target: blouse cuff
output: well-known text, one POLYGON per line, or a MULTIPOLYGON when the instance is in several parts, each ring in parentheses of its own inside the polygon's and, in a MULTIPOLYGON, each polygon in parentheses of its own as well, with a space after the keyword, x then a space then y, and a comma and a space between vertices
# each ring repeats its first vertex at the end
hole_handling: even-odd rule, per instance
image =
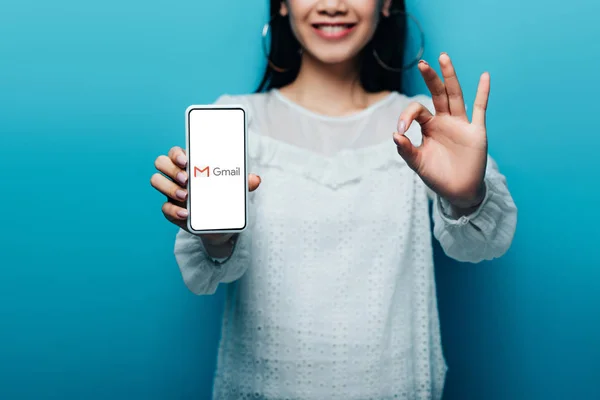
POLYGON ((215 292, 219 283, 229 283, 241 277, 244 273, 248 265, 250 257, 250 238, 247 232, 241 232, 238 237, 235 247, 232 252, 231 256, 225 260, 217 260, 209 256, 200 237, 193 235, 180 228, 175 245, 175 256, 184 281, 187 287, 195 294, 211 294, 215 292))
POLYGON ((490 200, 492 193, 490 189, 491 185, 486 177, 484 180, 484 186, 485 194, 483 199, 479 206, 469 214, 456 217, 457 214, 454 210, 454 206, 446 199, 436 194, 436 200, 435 205, 438 209, 440 218, 448 225, 454 225, 463 226, 476 219, 480 214, 490 200))
POLYGON ((249 243, 247 232, 241 232, 231 241, 232 249, 231 253, 228 257, 222 258, 212 257, 206 248, 201 238, 197 238, 203 255, 206 263, 213 266, 215 273, 215 277, 218 281, 228 283, 239 278, 244 273, 248 261, 250 257, 249 243))

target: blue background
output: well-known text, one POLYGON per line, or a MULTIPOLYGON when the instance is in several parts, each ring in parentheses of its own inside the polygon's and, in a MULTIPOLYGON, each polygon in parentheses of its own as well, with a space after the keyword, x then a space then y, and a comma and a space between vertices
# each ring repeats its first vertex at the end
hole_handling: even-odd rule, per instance
MULTIPOLYGON (((189 104, 211 102, 223 93, 246 93, 256 88, 263 63, 259 36, 266 17, 266 1, 140 0, 96 2, 23 0, 2 3, 0 14, 0 165, 2 173, 0 272, 0 399, 203 399, 209 397, 224 290, 212 297, 196 297, 184 287, 172 253, 176 229, 164 220, 159 209, 163 199, 149 184, 154 159, 172 146, 184 144, 184 110, 189 104)), ((591 0, 561 2, 554 0, 409 0, 409 8, 422 23, 428 40, 425 58, 434 64, 439 51, 447 51, 455 62, 469 105, 473 101, 479 73, 490 70, 493 85, 488 114, 490 150, 505 174, 520 211, 515 243, 505 258, 476 266, 448 261, 436 247, 437 277, 444 346, 449 368, 445 399, 549 399, 600 398, 600 305, 598 245, 598 185, 600 132, 597 125, 600 53, 595 50, 600 34, 596 20, 600 7, 591 0)), ((411 94, 426 91, 415 69, 406 75, 411 94)))

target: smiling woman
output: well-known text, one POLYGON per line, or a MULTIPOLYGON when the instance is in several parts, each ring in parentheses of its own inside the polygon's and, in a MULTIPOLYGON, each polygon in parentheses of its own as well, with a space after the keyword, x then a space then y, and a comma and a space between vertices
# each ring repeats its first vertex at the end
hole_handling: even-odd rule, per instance
POLYGON ((337 14, 332 16, 322 12, 316 14, 310 10, 318 8, 322 11, 331 6, 325 1, 315 5, 314 1, 301 0, 294 1, 292 10, 285 1, 271 1, 270 12, 273 17, 270 22, 271 42, 267 57, 269 61, 258 90, 260 92, 266 89, 280 88, 295 80, 300 69, 300 63, 305 61, 304 52, 316 59, 333 64, 351 59, 361 65, 353 65, 358 69, 361 86, 369 92, 388 90, 402 91, 401 82, 398 73, 408 64, 404 58, 407 33, 406 13, 404 0, 382 0, 341 2, 335 6, 337 14), (381 8, 381 14, 375 10, 381 8))
POLYGON ((162 208, 167 219, 182 228, 176 236, 175 255, 185 283, 192 292, 203 295, 214 293, 220 283, 231 283, 213 391, 215 399, 405 399, 441 399, 447 368, 441 344, 432 255, 431 229, 449 257, 474 263, 502 256, 510 246, 516 228, 517 210, 505 180, 488 152, 485 116, 490 88, 490 74, 482 73, 470 122, 467 116, 460 82, 448 54, 439 55, 443 80, 423 59, 417 66, 432 95, 410 97, 402 93, 399 74, 385 67, 403 65, 405 18, 391 19, 392 11, 404 10, 403 0, 271 0, 272 38, 267 69, 257 94, 219 97, 218 104, 242 104, 248 112, 250 216, 247 229, 240 234, 194 235, 187 230, 185 205, 171 194, 186 188, 176 177, 186 169, 184 151, 176 146, 162 159, 152 184, 169 198, 162 208), (431 216, 427 202, 433 203, 431 216))

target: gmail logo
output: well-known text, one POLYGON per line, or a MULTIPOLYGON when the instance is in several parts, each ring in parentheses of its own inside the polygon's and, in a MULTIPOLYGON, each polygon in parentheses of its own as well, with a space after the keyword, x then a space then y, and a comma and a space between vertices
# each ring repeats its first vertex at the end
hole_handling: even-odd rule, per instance
MULTIPOLYGON (((212 176, 217 177, 237 177, 241 176, 241 169, 239 166, 235 167, 224 168, 217 166, 212 168, 212 176)), ((203 176, 210 177, 211 175, 211 168, 208 166, 201 168, 194 166, 194 170, 193 177, 203 176)))
POLYGON ((202 177, 202 174, 205 174, 207 178, 208 177, 210 176, 210 168, 211 167, 207 166, 203 168, 199 168, 196 166, 194 166, 194 177, 198 177, 197 176, 199 173, 202 177))

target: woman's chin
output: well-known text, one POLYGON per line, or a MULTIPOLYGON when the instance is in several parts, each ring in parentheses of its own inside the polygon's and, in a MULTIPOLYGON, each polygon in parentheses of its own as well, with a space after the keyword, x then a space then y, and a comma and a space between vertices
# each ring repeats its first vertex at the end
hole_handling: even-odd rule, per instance
POLYGON ((334 54, 328 53, 330 54, 314 54, 313 56, 318 63, 333 67, 342 67, 346 65, 351 65, 355 58, 351 56, 347 53, 341 54, 334 54))

